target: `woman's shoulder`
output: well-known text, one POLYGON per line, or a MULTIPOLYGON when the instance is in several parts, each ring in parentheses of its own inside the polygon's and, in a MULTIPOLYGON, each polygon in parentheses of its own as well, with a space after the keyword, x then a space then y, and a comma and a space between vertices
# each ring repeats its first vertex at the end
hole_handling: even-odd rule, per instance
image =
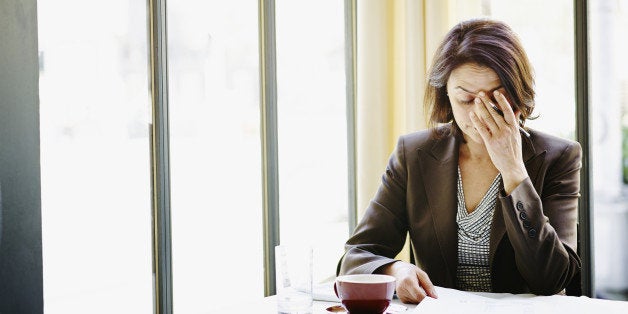
POLYGON ((548 148, 557 147, 561 147, 565 148, 571 146, 579 146, 579 143, 573 140, 543 132, 535 129, 528 129, 532 139, 536 146, 544 146, 548 148))
POLYGON ((447 142, 454 139, 454 135, 452 134, 451 129, 449 125, 443 125, 436 127, 417 131, 400 136, 399 142, 407 151, 411 151, 419 149, 430 149, 434 147, 437 143, 442 142, 447 142))
POLYGON ((561 137, 540 131, 533 129, 529 129, 530 139, 533 144, 535 151, 539 152, 544 151, 551 155, 562 154, 566 152, 572 152, 576 154, 581 154, 581 147, 579 143, 573 140, 561 137))

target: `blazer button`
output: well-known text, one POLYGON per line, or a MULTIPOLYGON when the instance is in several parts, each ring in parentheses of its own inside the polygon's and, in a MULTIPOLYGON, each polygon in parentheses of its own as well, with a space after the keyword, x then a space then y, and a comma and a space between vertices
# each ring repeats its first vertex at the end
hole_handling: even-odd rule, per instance
POLYGON ((521 211, 524 208, 522 203, 521 201, 517 201, 516 206, 517 210, 521 211))
POLYGON ((527 220, 524 220, 523 222, 523 226, 527 229, 529 229, 531 227, 531 223, 527 220))
POLYGON ((528 232, 529 237, 534 238, 536 236, 537 232, 535 229, 529 229, 528 232))
POLYGON ((391 170, 390 169, 386 169, 386 174, 389 176, 387 177, 394 178, 394 176, 391 170))
POLYGON ((519 215, 520 219, 525 221, 527 219, 527 215, 525 211, 521 211, 519 215))

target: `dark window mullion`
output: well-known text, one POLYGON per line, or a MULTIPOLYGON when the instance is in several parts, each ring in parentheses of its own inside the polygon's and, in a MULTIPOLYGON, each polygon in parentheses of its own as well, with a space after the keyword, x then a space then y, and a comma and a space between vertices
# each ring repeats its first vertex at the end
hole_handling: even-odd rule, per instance
POLYGON ((155 313, 162 314, 169 314, 173 313, 172 280, 171 219, 170 188, 169 139, 168 82, 167 63, 167 43, 166 0, 148 0, 149 42, 152 113, 151 144, 151 162, 153 230, 153 265, 154 287, 155 313))
POLYGON ((588 95, 589 89, 588 70, 588 0, 574 0, 575 64, 576 110, 576 128, 577 140, 581 145, 583 150, 581 176, 581 195, 579 203, 579 240, 578 248, 582 262, 581 283, 582 294, 590 297, 594 297, 593 271, 594 267, 592 255, 593 249, 592 243, 593 225, 593 218, 591 214, 590 163, 590 147, 589 100, 588 95))
POLYGON ((356 77, 356 59, 357 39, 356 26, 357 0, 345 0, 344 11, 345 9, 345 72, 346 80, 347 144, 348 184, 348 223, 349 235, 353 232, 357 223, 357 196, 356 139, 356 77))
POLYGON ((278 143, 277 120, 277 95, 276 62, 275 0, 259 0, 259 35, 260 57, 260 104, 262 159, 263 217, 264 278, 264 288, 266 296, 276 294, 275 275, 275 264, 274 247, 279 244, 279 232, 280 228, 279 221, 279 190, 278 167, 278 143))

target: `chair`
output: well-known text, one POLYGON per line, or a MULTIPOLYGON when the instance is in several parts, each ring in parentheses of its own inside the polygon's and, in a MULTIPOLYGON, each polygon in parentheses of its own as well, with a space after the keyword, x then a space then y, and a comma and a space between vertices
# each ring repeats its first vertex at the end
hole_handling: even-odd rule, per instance
POLYGON ((1 248, 2 240, 2 198, 1 187, 1 183, 0 186, 0 246, 1 248))
MULTIPOLYGON (((574 276, 571 281, 567 286, 565 290, 566 294, 570 296, 581 296, 585 295, 593 298, 593 289, 591 281, 591 273, 593 270, 591 266, 591 240, 590 236, 585 238, 583 236, 583 232, 581 232, 581 225, 589 226, 583 221, 588 216, 580 214, 579 217, 579 221, 577 225, 577 254, 581 260, 581 269, 574 276)), ((585 229, 590 230, 590 227, 585 229)))

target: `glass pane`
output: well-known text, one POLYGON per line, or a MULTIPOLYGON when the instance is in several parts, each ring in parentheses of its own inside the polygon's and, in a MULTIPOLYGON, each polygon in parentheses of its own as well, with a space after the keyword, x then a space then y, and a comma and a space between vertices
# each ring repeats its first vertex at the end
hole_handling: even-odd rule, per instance
POLYGON ((565 138, 575 139, 575 100, 574 53, 573 0, 557 0, 553 1, 535 0, 510 1, 492 0, 477 0, 470 2, 463 0, 455 0, 459 3, 467 4, 456 6, 453 13, 457 21, 479 16, 488 16, 506 22, 519 36, 533 67, 535 75, 536 106, 534 112, 538 119, 526 121, 526 126, 565 138))
POLYGON ((172 229, 174 311, 178 313, 205 313, 211 310, 235 305, 240 302, 264 297, 263 262, 260 140, 259 125, 259 86, 258 7, 255 1, 183 0, 168 3, 168 13, 171 153, 172 229))
POLYGON ((44 295, 45 313, 116 313, 122 311, 131 313, 153 313, 152 284, 150 180, 150 160, 148 130, 150 118, 147 67, 146 5, 142 2, 126 0, 107 1, 61 0, 38 2, 40 72, 41 170, 44 295))
POLYGON ((625 39, 628 38, 628 2, 602 0, 589 2, 589 58, 591 142, 591 155, 593 215, 593 235, 594 283, 597 297, 628 300, 628 253, 625 249, 628 245, 628 153, 628 72, 628 62, 625 57, 628 45, 625 39))
POLYGON ((343 251, 343 245, 348 235, 347 138, 344 45, 344 12, 343 1, 332 0, 318 1, 285 1, 276 2, 278 118, 280 205, 280 235, 282 244, 303 243, 314 246, 314 283, 319 282, 335 275, 336 264, 343 251))

